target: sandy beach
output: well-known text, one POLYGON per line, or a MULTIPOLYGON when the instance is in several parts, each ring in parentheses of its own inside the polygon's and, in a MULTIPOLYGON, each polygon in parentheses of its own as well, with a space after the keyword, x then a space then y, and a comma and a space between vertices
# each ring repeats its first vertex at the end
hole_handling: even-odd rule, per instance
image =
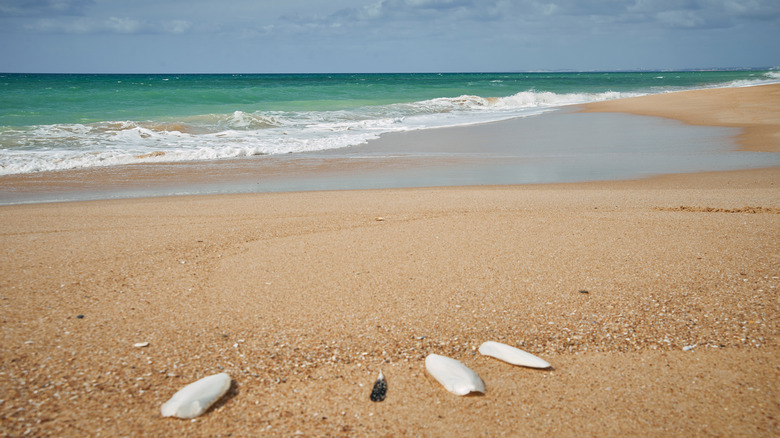
MULTIPOLYGON (((4 206, 0 212, 0 436, 776 436, 780 417, 780 317, 780 168, 661 176, 640 180, 565 184, 275 193, 153 198, 4 206), (228 395, 200 418, 184 420, 161 417, 160 406, 187 383, 224 371, 234 380, 228 395), (431 352, 457 358, 477 373, 487 386, 485 395, 461 397, 451 394, 425 373, 424 357, 431 352), (501 341, 538 355, 553 365, 548 371, 516 367, 480 355, 476 349, 487 340, 501 341), (388 379, 387 399, 379 404, 368 400, 372 385, 380 369, 388 379)), ((618 111, 680 119, 685 122, 746 129, 739 142, 745 150, 778 151, 778 85, 678 93, 587 105, 587 111, 618 111)))

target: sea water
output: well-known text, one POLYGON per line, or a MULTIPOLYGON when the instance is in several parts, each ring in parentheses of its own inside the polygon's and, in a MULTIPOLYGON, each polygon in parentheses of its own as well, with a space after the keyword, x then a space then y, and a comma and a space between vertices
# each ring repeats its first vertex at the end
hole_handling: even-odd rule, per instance
POLYGON ((478 124, 516 118, 530 118, 573 104, 667 92, 716 87, 735 87, 780 82, 780 72, 771 70, 738 71, 513 73, 417 74, 218 74, 92 75, 0 74, 0 175, 145 163, 193 162, 257 156, 275 156, 347 149, 389 133, 478 124))

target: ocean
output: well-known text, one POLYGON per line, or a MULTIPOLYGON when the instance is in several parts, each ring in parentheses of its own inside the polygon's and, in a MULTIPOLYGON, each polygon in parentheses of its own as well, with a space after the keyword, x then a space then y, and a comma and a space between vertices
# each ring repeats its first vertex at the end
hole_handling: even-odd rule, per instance
POLYGON ((414 74, 161 74, 139 75, 45 74, 0 74, 0 175, 18 174, 143 163, 195 162, 337 150, 358 146, 387 133, 479 124, 517 118, 530 118, 573 104, 658 93, 717 87, 735 87, 780 82, 780 72, 775 70, 707 71, 414 74))

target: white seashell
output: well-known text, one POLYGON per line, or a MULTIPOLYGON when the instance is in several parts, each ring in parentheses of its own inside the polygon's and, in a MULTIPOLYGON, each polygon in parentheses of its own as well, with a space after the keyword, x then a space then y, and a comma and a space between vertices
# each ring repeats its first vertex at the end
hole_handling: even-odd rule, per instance
POLYGON ((186 386, 173 395, 167 402, 162 405, 161 412, 163 417, 167 417, 174 416, 179 418, 188 419, 196 417, 202 414, 213 404, 227 392, 231 384, 231 379, 229 375, 225 373, 220 373, 203 378, 186 386))
POLYGON ((149 342, 139 342, 141 343, 136 343, 135 342, 134 347, 139 348, 143 348, 149 346, 149 342))
POLYGON ((514 347, 501 343, 490 341, 486 341, 479 348, 479 352, 483 355, 490 356, 509 363, 515 365, 533 368, 550 368, 551 366, 548 362, 534 355, 514 347))
POLYGON ((435 354, 429 354, 425 360, 425 365, 427 372, 449 391, 457 395, 466 395, 472 392, 484 393, 485 389, 484 384, 477 374, 459 361, 451 358, 435 354))

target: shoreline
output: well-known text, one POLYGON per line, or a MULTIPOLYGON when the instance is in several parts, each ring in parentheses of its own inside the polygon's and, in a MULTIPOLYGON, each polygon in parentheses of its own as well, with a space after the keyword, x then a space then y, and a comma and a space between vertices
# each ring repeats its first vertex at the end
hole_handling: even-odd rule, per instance
POLYGON ((705 90, 655 95, 569 107, 541 115, 484 124, 387 134, 366 144, 339 150, 203 162, 156 163, 0 176, 0 205, 5 204, 203 194, 365 189, 485 185, 509 185, 646 178, 653 175, 780 166, 780 133, 772 116, 780 112, 772 98, 780 92, 780 85, 763 85, 754 87, 705 90), (684 116, 698 106, 716 106, 718 100, 727 102, 743 119, 726 121, 720 112, 696 110, 696 120, 692 122, 684 116), (589 152, 581 153, 571 146, 580 143, 589 152), (734 151, 734 136, 741 143, 741 151, 734 151))
POLYGON ((780 425, 780 387, 775 360, 780 352, 780 166, 765 169, 662 175, 643 179, 578 183, 176 196, 0 206, 0 389, 0 435, 290 436, 376 436, 518 435, 537 436, 692 436, 696 435, 773 436, 780 425), (213 408, 193 421, 160 417, 160 406, 187 383, 223 371, 234 380, 228 394, 213 408), (485 396, 453 396, 424 372, 424 357, 433 352, 458 359, 480 375, 486 386, 485 396), (477 347, 488 339, 517 346, 553 364, 549 371, 514 367, 480 355, 477 347), (379 404, 369 400, 370 389, 380 369, 388 380, 387 399, 379 404))

